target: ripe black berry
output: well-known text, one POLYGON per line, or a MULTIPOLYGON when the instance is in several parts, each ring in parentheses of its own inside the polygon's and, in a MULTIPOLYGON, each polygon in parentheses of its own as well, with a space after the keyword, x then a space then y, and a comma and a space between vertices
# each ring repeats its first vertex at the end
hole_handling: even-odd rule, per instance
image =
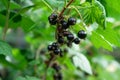
POLYGON ((56 16, 58 15, 54 13, 52 14, 48 17, 48 21, 49 20, 51 19, 56 20, 58 16, 56 16))
POLYGON ((64 21, 60 24, 62 24, 62 28, 65 29, 67 29, 69 26, 67 22, 65 21, 64 21))
POLYGON ((84 30, 80 30, 77 35, 78 35, 79 38, 84 39, 86 39, 84 38, 88 35, 87 34, 84 30))
POLYGON ((56 70, 58 73, 61 69, 61 67, 56 63, 54 63, 52 66, 52 68, 56 70))
POLYGON ((51 25, 55 25, 57 22, 57 14, 51 14, 48 18, 49 22, 51 25))
POLYGON ((76 44, 79 44, 80 42, 79 38, 76 38, 72 41, 76 44))
POLYGON ((53 46, 52 45, 48 45, 48 49, 49 51, 53 50, 53 46))
POLYGON ((75 25, 76 23, 76 19, 71 17, 68 19, 68 24, 71 25, 75 25))
POLYGON ((50 19, 49 22, 51 25, 55 25, 57 22, 57 20, 50 19))
POLYGON ((68 40, 71 41, 75 38, 74 37, 73 34, 68 34, 67 37, 68 40))
POLYGON ((61 49, 55 49, 54 52, 54 54, 59 55, 57 54, 61 53, 61 49))
POLYGON ((58 37, 58 43, 63 44, 64 42, 64 38, 60 37, 59 39, 58 37))
POLYGON ((56 48, 60 45, 59 44, 55 42, 51 44, 53 45, 52 46, 56 48))

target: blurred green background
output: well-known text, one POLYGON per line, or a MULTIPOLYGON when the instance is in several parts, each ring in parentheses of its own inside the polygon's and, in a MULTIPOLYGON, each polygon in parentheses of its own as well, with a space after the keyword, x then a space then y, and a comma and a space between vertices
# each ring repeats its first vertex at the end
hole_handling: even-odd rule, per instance
MULTIPOLYGON (((49 80, 56 80, 52 77, 55 73, 54 68, 53 70, 50 66, 46 72, 46 66, 45 61, 49 59, 50 56, 48 51, 47 50, 47 45, 55 41, 55 31, 56 27, 49 24, 48 17, 50 15, 54 12, 55 12, 59 13, 63 8, 70 0, 9 0, 0 0, 0 80, 44 80, 43 78, 45 75, 45 71, 47 74, 46 79, 49 80), (8 10, 9 12, 9 16, 8 25, 9 27, 7 31, 6 38, 3 42, 2 36, 6 22, 6 16, 8 10), (8 9, 8 5, 9 3, 9 7, 8 9)), ((120 2, 119 0, 111 0, 113 1, 107 0, 75 0, 69 7, 65 12, 64 14, 66 18, 72 16, 74 16, 77 20, 77 24, 70 29, 75 35, 80 29, 85 29, 87 32, 87 38, 83 41, 81 41, 80 45, 77 46, 73 44, 73 48, 69 48, 66 46, 64 46, 63 49, 67 49, 68 51, 64 53, 64 57, 58 57, 56 61, 61 67, 61 72, 63 76, 63 80, 119 80, 120 78, 120 22, 120 9, 119 11, 120 4, 119 6, 120 2), (81 21, 79 14, 83 17, 83 21, 87 26, 88 27, 84 27, 81 21), (78 58, 75 57, 77 56, 78 58), (106 24, 105 23, 106 20, 106 24)))

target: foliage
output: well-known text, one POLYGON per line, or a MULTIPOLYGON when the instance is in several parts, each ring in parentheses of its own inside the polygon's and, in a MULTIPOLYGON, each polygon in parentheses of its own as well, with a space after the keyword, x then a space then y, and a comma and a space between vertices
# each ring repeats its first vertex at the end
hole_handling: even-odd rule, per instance
MULTIPOLYGON (((0 36, 0 76, 2 80, 44 80, 46 77, 46 80, 53 80, 53 77, 56 72, 51 66, 47 67, 46 62, 50 57, 47 47, 52 41, 55 41, 55 29, 57 28, 49 24, 48 17, 50 15, 53 13, 58 13, 59 15, 64 8, 71 0, 0 0, 0 36)), ((64 56, 62 57, 57 56, 57 59, 54 61, 62 67, 61 71, 63 76, 63 80, 115 80, 119 80, 120 69, 118 61, 115 60, 119 57, 119 53, 117 57, 114 54, 114 57, 104 54, 105 53, 116 53, 120 51, 119 49, 120 45, 120 19, 119 10, 120 4, 119 6, 120 1, 118 0, 109 1, 109 0, 75 0, 68 6, 64 12, 65 18, 72 16, 76 18, 78 22, 74 26, 70 28, 70 31, 76 33, 83 28, 87 33, 87 38, 83 41, 82 39, 80 45, 77 46, 73 44, 73 48, 68 48, 65 46, 62 47, 62 49, 66 49, 69 51, 65 51, 64 56)))

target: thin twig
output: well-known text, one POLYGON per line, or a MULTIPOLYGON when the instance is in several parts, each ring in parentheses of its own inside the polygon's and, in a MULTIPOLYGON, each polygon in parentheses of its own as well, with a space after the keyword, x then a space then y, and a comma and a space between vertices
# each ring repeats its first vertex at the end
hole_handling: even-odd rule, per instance
POLYGON ((64 7, 59 15, 59 18, 61 18, 61 17, 66 9, 68 9, 66 8, 70 6, 69 5, 75 0, 70 0, 66 6, 64 7))
POLYGON ((6 21, 3 31, 2 39, 5 40, 6 35, 9 25, 9 21, 10 9, 10 0, 8 0, 7 10, 6 17, 6 21))

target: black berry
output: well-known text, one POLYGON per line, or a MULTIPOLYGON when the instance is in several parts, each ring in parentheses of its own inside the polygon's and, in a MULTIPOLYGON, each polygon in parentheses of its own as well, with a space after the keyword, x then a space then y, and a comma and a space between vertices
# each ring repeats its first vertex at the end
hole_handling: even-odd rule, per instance
POLYGON ((68 34, 67 37, 68 40, 71 41, 75 38, 74 37, 73 34, 68 34))
POLYGON ((56 48, 60 45, 59 44, 55 42, 51 44, 53 45, 52 46, 56 48))
POLYGON ((58 73, 61 69, 61 67, 57 65, 59 64, 55 63, 52 65, 52 68, 56 70, 58 73))
POLYGON ((60 37, 59 39, 58 37, 58 43, 63 44, 64 42, 64 38, 60 37))
POLYGON ((84 39, 86 38, 87 34, 84 30, 80 30, 77 35, 78 35, 79 38, 84 39))
POLYGON ((65 21, 64 20, 61 24, 63 29, 67 29, 69 26, 67 22, 65 21))
POLYGON ((51 19, 56 20, 58 16, 56 16, 58 15, 54 13, 52 14, 48 17, 48 21, 49 20, 51 19))
POLYGON ((54 54, 59 55, 57 54, 61 53, 61 49, 55 49, 54 52, 54 54))
POLYGON ((52 45, 48 45, 48 49, 49 51, 53 50, 53 46, 52 45))
POLYGON ((76 38, 72 41, 76 44, 79 44, 80 42, 79 38, 76 38))
POLYGON ((57 22, 57 14, 51 14, 48 18, 49 22, 51 25, 55 25, 57 22))
POLYGON ((68 24, 71 25, 75 25, 76 23, 76 19, 71 17, 68 19, 68 24))

